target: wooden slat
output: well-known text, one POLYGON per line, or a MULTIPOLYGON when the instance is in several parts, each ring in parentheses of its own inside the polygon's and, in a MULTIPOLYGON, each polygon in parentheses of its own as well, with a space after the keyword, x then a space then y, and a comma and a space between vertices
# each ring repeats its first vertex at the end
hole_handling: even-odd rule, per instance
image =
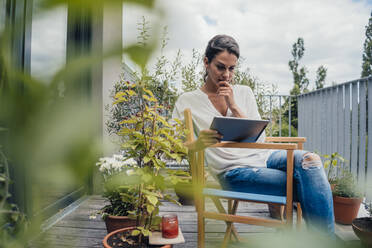
MULTIPOLYGON (((367 170, 366 181, 368 182, 366 190, 366 195, 367 201, 372 201, 372 138, 369 138, 367 147, 368 151, 367 156, 367 170)), ((369 77, 368 84, 368 133, 369 137, 372 137, 372 79, 370 78, 369 77)))
POLYGON ((266 137, 265 140, 265 142, 305 142, 307 141, 306 137, 266 137))
POLYGON ((345 85, 345 107, 344 111, 345 115, 345 121, 344 119, 345 124, 344 135, 345 139, 344 146, 344 159, 345 157, 344 169, 349 168, 350 162, 350 141, 351 143, 350 134, 350 122, 351 118, 350 113, 350 100, 351 102, 350 95, 350 85, 345 85))
MULTIPOLYGON (((337 151, 343 158, 344 156, 344 150, 343 148, 345 136, 344 138, 344 130, 345 126, 344 119, 344 87, 343 85, 338 87, 337 107, 337 128, 338 144, 337 151)), ((343 163, 338 166, 337 171, 337 175, 341 174, 340 173, 340 169, 343 163)))
MULTIPOLYGON (((312 145, 311 150, 316 151, 322 152, 322 146, 321 148, 322 140, 322 116, 323 112, 321 111, 317 111, 316 120, 314 124, 315 128, 315 133, 314 133, 316 137, 316 142, 313 142, 313 147, 312 145)), ((316 107, 318 110, 322 109, 321 94, 319 91, 317 94, 316 92, 316 107)))
POLYGON ((332 135, 331 150, 332 152, 336 152, 337 150, 338 139, 337 130, 337 96, 338 98, 337 92, 337 88, 332 88, 331 92, 332 96, 332 106, 332 128, 331 126, 332 135))
POLYGON ((220 220, 224 221, 226 220, 230 222, 233 222, 247 224, 262 226, 275 227, 281 227, 286 224, 278 220, 270 219, 264 219, 255 217, 241 216, 240 216, 218 213, 206 211, 205 213, 204 211, 204 217, 207 218, 220 220))
POLYGON ((366 122, 367 115, 366 110, 366 81, 361 81, 359 85, 359 109, 360 111, 359 116, 360 120, 359 125, 359 156, 358 175, 358 179, 357 181, 360 187, 363 188, 365 187, 365 179, 366 173, 365 175, 366 163, 366 141, 367 137, 366 122))
POLYGON ((320 92, 320 97, 321 105, 319 109, 323 110, 319 112, 321 113, 321 117, 320 119, 321 121, 320 131, 321 129, 320 144, 320 150, 322 154, 325 154, 326 152, 326 145, 325 140, 326 130, 326 103, 325 92, 324 90, 320 92))
POLYGON ((284 144, 274 143, 244 143, 227 142, 223 142, 210 146, 216 148, 216 147, 231 148, 244 148, 263 149, 285 149, 283 150, 290 149, 297 149, 297 144, 288 143, 284 144))
POLYGON ((205 188, 203 191, 203 194, 209 196, 214 197, 218 197, 228 199, 235 199, 247 201, 251 201, 264 203, 268 203, 268 202, 272 203, 285 204, 286 202, 286 197, 282 196, 267 195, 259 194, 248 193, 232 191, 205 188))
POLYGON ((194 132, 192 120, 191 111, 190 109, 186 109, 184 112, 185 121, 186 129, 189 130, 186 137, 188 142, 190 142, 194 141, 194 132))
POLYGON ((292 150, 288 150, 287 153, 287 176, 286 193, 287 197, 286 198, 286 213, 287 223, 290 227, 293 223, 293 176, 294 164, 293 166, 294 158, 294 151, 292 150))
POLYGON ((353 83, 352 86, 352 115, 351 138, 352 144, 351 151, 350 170, 354 176, 356 176, 358 171, 358 152, 357 154, 358 146, 358 83, 353 83))

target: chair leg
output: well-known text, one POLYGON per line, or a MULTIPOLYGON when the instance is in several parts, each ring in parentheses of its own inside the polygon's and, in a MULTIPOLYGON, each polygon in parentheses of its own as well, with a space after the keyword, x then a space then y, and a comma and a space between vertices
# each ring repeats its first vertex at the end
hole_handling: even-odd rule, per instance
POLYGON ((298 230, 301 228, 302 218, 302 209, 300 204, 298 201, 297 206, 297 219, 296 226, 298 230))
POLYGON ((198 226, 198 248, 204 248, 205 246, 205 227, 204 218, 201 212, 198 212, 197 218, 198 226))
POLYGON ((198 248, 205 248, 205 220, 204 216, 205 206, 205 197, 200 194, 201 195, 197 195, 197 196, 195 199, 197 214, 197 221, 198 227, 197 226, 198 235, 197 233, 198 238, 197 242, 198 244, 198 248))
MULTIPOLYGON (((227 228, 225 234, 225 235, 222 246, 223 248, 227 246, 229 240, 231 240, 231 237, 233 233, 236 240, 236 241, 240 241, 240 237, 237 235, 236 235, 237 233, 232 232, 234 226, 232 222, 227 222, 227 228)), ((237 210, 239 201, 238 200, 234 200, 234 202, 233 206, 229 206, 229 214, 235 215, 237 210)))
MULTIPOLYGON (((230 225, 230 233, 232 233, 237 241, 241 242, 241 239, 233 223, 225 221, 227 225, 227 229, 225 235, 224 241, 225 243, 225 239, 229 240, 229 236, 230 234, 227 235, 227 232, 230 225)), ((218 198, 216 197, 211 197, 211 198, 215 205, 217 209, 220 213, 222 213, 226 214, 226 212, 222 204, 218 198)), ((232 208, 232 213, 230 213, 235 215, 238 206, 238 202, 236 199, 232 208)))
POLYGON ((284 221, 286 219, 284 217, 285 207, 286 206, 282 205, 280 207, 280 217, 281 221, 284 221))

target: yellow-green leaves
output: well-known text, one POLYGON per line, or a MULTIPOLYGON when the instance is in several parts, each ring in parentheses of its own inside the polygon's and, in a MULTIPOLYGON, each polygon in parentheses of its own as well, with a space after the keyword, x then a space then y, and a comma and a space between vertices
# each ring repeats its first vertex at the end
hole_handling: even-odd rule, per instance
POLYGON ((151 195, 147 195, 146 197, 149 202, 154 206, 158 203, 158 198, 155 196, 151 195))

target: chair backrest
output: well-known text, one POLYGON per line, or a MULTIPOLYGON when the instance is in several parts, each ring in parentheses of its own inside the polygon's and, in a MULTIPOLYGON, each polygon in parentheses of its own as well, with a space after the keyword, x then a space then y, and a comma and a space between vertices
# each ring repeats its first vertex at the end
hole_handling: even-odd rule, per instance
MULTIPOLYGON (((195 186, 202 187, 203 187, 205 182, 204 174, 205 176, 204 167, 204 150, 198 151, 193 151, 189 150, 189 159, 192 178, 193 183, 195 186)), ((191 111, 190 109, 185 109, 184 114, 186 128, 188 132, 187 133, 187 142, 190 143, 194 141, 195 141, 194 134, 194 130, 191 111)))

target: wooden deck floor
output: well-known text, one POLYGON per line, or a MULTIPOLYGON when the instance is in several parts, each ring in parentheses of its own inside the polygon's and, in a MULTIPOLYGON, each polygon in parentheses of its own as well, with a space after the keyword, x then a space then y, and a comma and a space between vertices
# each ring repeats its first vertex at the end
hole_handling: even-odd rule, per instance
MULTIPOLYGON (((104 222, 99 215, 94 219, 89 216, 96 213, 105 203, 103 199, 99 196, 94 196, 88 197, 70 213, 62 218, 56 223, 51 226, 40 238, 33 242, 33 247, 51 247, 55 248, 66 247, 79 247, 83 248, 92 247, 102 247, 102 240, 107 233, 104 222)), ((177 213, 179 221, 186 243, 175 245, 174 248, 189 248, 197 246, 197 230, 195 206, 179 206, 169 203, 164 203, 160 210, 162 214, 173 212, 177 213)), ((220 247, 219 243, 222 241, 226 225, 223 221, 206 220, 206 247, 220 247)), ((248 238, 251 237, 263 236, 268 233, 276 232, 275 229, 257 226, 245 225, 236 224, 237 228, 242 237, 248 238)), ((243 202, 239 206, 239 213, 269 218, 267 206, 262 204, 248 203, 243 202)), ((212 203, 207 201, 206 208, 214 208, 212 203)))

